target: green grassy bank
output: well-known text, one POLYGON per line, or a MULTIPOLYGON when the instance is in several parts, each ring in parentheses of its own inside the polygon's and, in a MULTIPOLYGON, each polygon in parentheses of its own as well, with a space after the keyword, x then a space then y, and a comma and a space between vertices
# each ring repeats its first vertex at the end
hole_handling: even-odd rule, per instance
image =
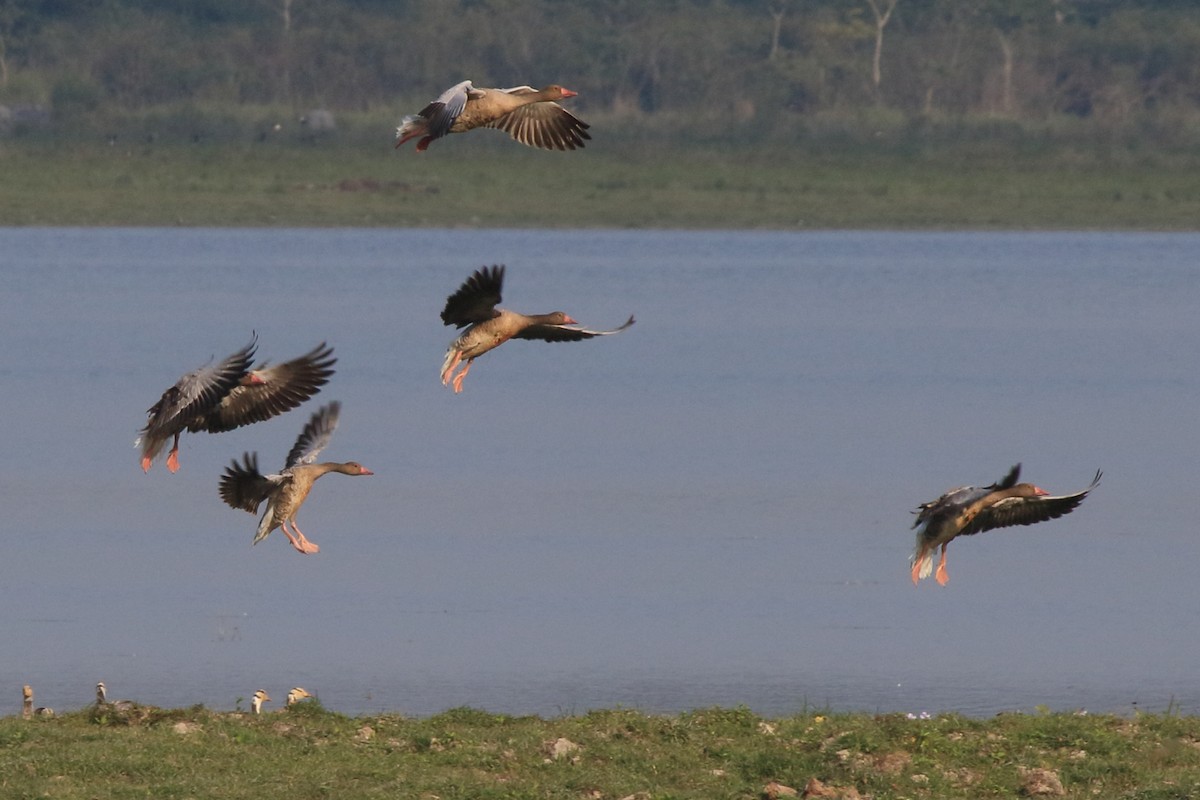
POLYGON ((386 135, 369 145, 336 141, 154 143, 16 139, 0 140, 0 225, 374 226, 821 229, 1067 229, 1196 230, 1200 225, 1200 155, 1076 154, 1063 148, 988 147, 986 143, 964 148, 789 147, 776 143, 738 147, 703 143, 672 149, 636 140, 592 143, 586 150, 569 153, 533 151, 487 131, 437 142, 428 153, 392 149, 386 135))
POLYGON ((391 715, 348 718, 311 703, 260 716, 193 709, 84 710, 51 718, 0 718, 0 796, 7 798, 204 798, 245 799, 364 798, 637 798, 752 798, 789 796, 789 788, 816 797, 867 798, 972 798, 1051 797, 1143 800, 1200 797, 1200 719, 1170 715, 1005 714, 984 721, 953 715, 920 720, 897 714, 880 716, 809 713, 781 719, 763 719, 743 709, 706 709, 668 717, 618 709, 552 719, 501 716, 462 708, 421 720, 391 715))

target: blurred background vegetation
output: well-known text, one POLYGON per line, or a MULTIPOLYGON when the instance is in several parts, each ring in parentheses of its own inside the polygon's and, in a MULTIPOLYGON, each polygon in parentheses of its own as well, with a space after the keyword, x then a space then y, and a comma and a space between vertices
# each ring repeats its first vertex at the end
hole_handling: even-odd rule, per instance
POLYGON ((398 116, 418 109, 452 83, 471 77, 479 86, 560 83, 581 92, 571 106, 582 116, 632 138, 712 143, 778 141, 825 146, 876 141, 1040 141, 1137 148, 1189 149, 1200 143, 1200 4, 1193 0, 0 0, 0 129, 12 136, 93 136, 191 140, 291 136, 387 137, 398 116))
POLYGON ((556 226, 1078 228, 1197 229, 1200 211, 1200 1, 1187 0, 0 0, 0 224, 551 225, 556 226), (465 77, 482 86, 560 83, 581 93, 567 104, 592 126, 593 141, 581 152, 550 154, 519 147, 495 131, 437 143, 426 156, 390 148, 396 122, 465 77))

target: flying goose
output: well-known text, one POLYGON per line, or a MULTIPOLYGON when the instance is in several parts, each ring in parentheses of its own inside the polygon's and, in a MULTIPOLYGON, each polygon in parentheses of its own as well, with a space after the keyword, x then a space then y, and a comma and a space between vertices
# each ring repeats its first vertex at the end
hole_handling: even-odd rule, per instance
POLYGON ((257 342, 256 336, 249 344, 220 362, 203 366, 184 375, 148 410, 148 421, 135 443, 142 450, 141 467, 146 473, 170 437, 174 440, 167 459, 168 470, 173 473, 178 470, 179 437, 183 431, 218 433, 266 420, 299 406, 319 391, 333 373, 332 349, 322 343, 306 354, 290 361, 275 365, 262 362, 250 368, 257 342))
POLYGON ((506 132, 515 140, 528 146, 551 150, 573 150, 584 147, 584 141, 591 138, 587 131, 589 126, 554 101, 576 96, 576 92, 555 84, 536 90, 527 85, 504 89, 474 87, 469 79, 449 88, 415 115, 404 116, 396 131, 396 148, 419 136, 416 152, 424 152, 432 141, 448 134, 464 132, 483 127, 499 129, 506 132))
POLYGON ((316 411, 304 428, 288 455, 283 469, 278 473, 264 475, 259 472, 257 453, 243 453, 243 464, 234 459, 219 482, 219 494, 229 506, 255 514, 264 500, 267 504, 253 540, 255 545, 279 527, 297 551, 304 554, 319 552, 319 547, 306 538, 296 524, 295 517, 317 479, 330 472, 357 476, 374 474, 357 462, 334 463, 330 462, 314 463, 318 455, 328 444, 336 428, 340 412, 340 403, 334 401, 316 411))
POLYGON ((949 581, 946 566, 946 551, 948 543, 957 536, 974 534, 998 528, 1016 525, 1028 525, 1060 517, 1073 511, 1099 482, 1103 472, 1098 470, 1091 484, 1083 490, 1067 495, 1051 496, 1047 491, 1029 483, 1018 483, 1021 465, 1017 463, 1001 481, 985 487, 964 486, 947 492, 937 499, 919 506, 913 527, 917 529, 915 550, 911 558, 911 577, 914 585, 931 574, 934 551, 941 545, 941 557, 936 570, 936 581, 943 586, 949 581))
POLYGON ((474 359, 512 338, 541 340, 549 342, 570 342, 619 333, 635 323, 633 315, 620 327, 610 330, 591 330, 574 326, 578 322, 560 310, 547 314, 527 315, 497 307, 500 302, 505 269, 504 264, 477 269, 448 299, 440 317, 444 324, 467 329, 451 342, 445 356, 440 375, 443 386, 452 381, 454 392, 459 394, 474 359), (457 375, 451 375, 464 357, 467 363, 457 375))

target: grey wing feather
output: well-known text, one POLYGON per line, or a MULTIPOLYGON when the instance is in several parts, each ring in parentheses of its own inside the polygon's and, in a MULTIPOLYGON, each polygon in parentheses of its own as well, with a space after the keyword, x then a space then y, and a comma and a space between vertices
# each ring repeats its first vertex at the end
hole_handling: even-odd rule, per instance
POLYGON ((566 325, 533 325, 516 334, 514 338, 541 340, 549 342, 564 342, 579 341, 595 337, 616 334, 625 330, 635 323, 635 318, 631 315, 629 319, 619 327, 609 330, 594 330, 566 325))
POLYGON ((948 513, 971 504, 991 491, 990 487, 963 486, 948 491, 935 500, 920 505, 916 511, 917 517, 913 524, 914 528, 937 516, 948 513))
POLYGON ((454 325, 460 328, 491 319, 499 315, 496 307, 501 301, 501 293, 505 270, 505 265, 493 265, 478 269, 465 281, 455 293, 448 297, 440 317, 445 325, 454 325))
POLYGON ((1073 511, 1098 484, 1103 473, 1098 470, 1091 484, 1083 490, 1072 494, 1060 496, 1043 496, 1032 498, 1006 498, 981 511, 962 532, 963 536, 998 528, 1019 525, 1029 525, 1063 516, 1073 511))
POLYGON ((419 112, 419 116, 424 117, 428 120, 428 135, 432 138, 436 138, 446 135, 466 106, 468 94, 475 91, 469 79, 453 86, 446 90, 436 99, 419 112))
POLYGON ((994 490, 1012 488, 1019 478, 1021 466, 1019 462, 1010 469, 1009 473, 1000 481, 989 486, 983 487, 965 486, 950 490, 935 500, 921 504, 915 512, 918 516, 913 525, 914 529, 937 515, 964 508, 994 490))
POLYGON ((332 350, 323 342, 314 349, 301 357, 274 366, 258 365, 254 370, 262 379, 263 383, 237 386, 214 409, 188 427, 192 431, 206 430, 212 433, 221 432, 268 419, 297 407, 315 395, 334 373, 332 368, 337 359, 332 357, 332 350))
POLYGON ((317 410, 305 426, 286 459, 285 470, 300 464, 312 464, 319 454, 328 444, 336 428, 340 412, 340 402, 333 401, 317 410))
POLYGON ((149 418, 139 437, 145 455, 153 456, 160 449, 166 438, 184 430, 194 421, 217 406, 228 393, 235 387, 246 373, 253 358, 257 340, 255 336, 248 345, 216 364, 206 365, 182 376, 148 411, 149 418))

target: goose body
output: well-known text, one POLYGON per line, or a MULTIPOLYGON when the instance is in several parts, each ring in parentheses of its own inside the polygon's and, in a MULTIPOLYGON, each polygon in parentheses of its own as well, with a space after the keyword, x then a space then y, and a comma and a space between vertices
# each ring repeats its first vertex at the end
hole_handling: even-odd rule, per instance
POLYGON ((961 535, 971 535, 993 529, 1017 525, 1029 525, 1063 516, 1073 511, 1099 482, 1102 474, 1099 470, 1088 487, 1072 494, 1052 496, 1046 490, 1029 483, 1018 483, 1021 465, 1017 463, 1001 481, 984 487, 965 486, 951 490, 933 501, 921 504, 916 511, 916 545, 911 561, 912 565, 911 576, 914 585, 931 574, 934 550, 941 546, 941 556, 936 571, 936 581, 943 586, 949 581, 946 566, 946 551, 949 541, 961 535))
POLYGON ((440 316, 444 324, 467 329, 449 344, 440 373, 443 385, 453 382, 454 393, 458 393, 474 359, 513 338, 539 340, 553 342, 577 341, 622 332, 635 322, 632 314, 624 324, 612 330, 592 330, 580 327, 574 319, 560 311, 543 314, 528 315, 496 307, 500 302, 505 269, 502 264, 477 269, 448 300, 440 316), (464 358, 467 363, 457 375, 452 373, 464 358))
POLYGON ((576 117, 556 102, 578 94, 555 83, 537 90, 527 85, 503 89, 474 87, 469 79, 449 88, 415 115, 404 116, 395 133, 396 148, 417 137, 416 152, 424 152, 432 141, 451 133, 460 133, 483 127, 504 130, 515 140, 529 146, 551 150, 572 150, 584 147, 584 141, 591 138, 587 131, 589 125, 576 117))
POLYGON ((34 716, 47 717, 53 717, 55 713, 53 709, 48 707, 33 707, 33 701, 34 695, 32 687, 27 684, 23 686, 23 694, 22 717, 25 719, 30 719, 34 716))
POLYGON ((137 704, 131 700, 122 700, 108 701, 105 682, 101 681, 96 684, 96 706, 103 706, 118 712, 128 712, 136 708, 137 704))
POLYGON ((148 410, 148 421, 135 444, 142 450, 141 467, 147 472, 169 439, 174 440, 167 459, 167 467, 172 474, 178 470, 179 438, 184 431, 218 433, 265 420, 297 407, 318 392, 333 373, 332 349, 322 343, 305 355, 277 365, 270 365, 265 362, 250 367, 257 344, 255 339, 249 344, 220 362, 203 366, 184 375, 148 410))
POLYGON ((257 453, 244 453, 242 463, 234 460, 220 480, 219 491, 223 500, 232 507, 255 513, 265 500, 266 508, 260 521, 252 544, 256 544, 277 528, 281 528, 296 551, 306 554, 318 553, 319 547, 308 540, 296 525, 295 517, 317 479, 331 472, 357 476, 374 474, 357 462, 336 463, 332 462, 315 463, 316 457, 329 442, 336 427, 340 411, 340 403, 331 402, 314 413, 289 453, 283 469, 278 473, 264 475, 259 471, 257 453))

